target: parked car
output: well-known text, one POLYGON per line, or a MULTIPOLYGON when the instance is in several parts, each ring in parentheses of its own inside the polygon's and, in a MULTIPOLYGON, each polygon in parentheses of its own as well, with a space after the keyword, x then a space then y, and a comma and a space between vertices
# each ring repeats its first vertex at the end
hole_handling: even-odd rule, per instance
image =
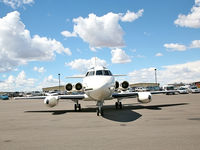
POLYGON ((175 89, 173 85, 165 85, 167 86, 163 86, 163 90, 168 92, 165 94, 167 95, 175 95, 176 93, 175 89))
POLYGON ((181 94, 188 94, 189 92, 187 88, 181 87, 178 89, 178 93, 181 94))
POLYGON ((161 91, 161 88, 158 86, 148 86, 147 88, 146 86, 146 91, 161 91))
POLYGON ((191 86, 189 90, 191 93, 200 93, 200 89, 195 86, 191 86))
POLYGON ((147 90, 145 87, 138 87, 134 90, 138 92, 143 92, 147 90))
POLYGON ((9 99, 8 95, 0 95, 0 99, 5 100, 9 100, 9 99))
POLYGON ((31 92, 32 96, 42 96, 44 94, 40 91, 33 91, 31 92))

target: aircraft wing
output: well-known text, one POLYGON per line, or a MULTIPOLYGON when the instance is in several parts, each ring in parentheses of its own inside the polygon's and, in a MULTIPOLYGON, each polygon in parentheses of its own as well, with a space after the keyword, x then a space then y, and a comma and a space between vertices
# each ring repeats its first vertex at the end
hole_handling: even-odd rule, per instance
POLYGON ((162 94, 173 93, 174 92, 175 93, 179 91, 175 90, 170 90, 168 91, 154 91, 140 92, 127 92, 117 93, 113 93, 112 96, 114 98, 135 98, 141 95, 152 94, 162 94))
POLYGON ((116 99, 121 100, 124 98, 137 98, 138 101, 142 103, 149 103, 151 101, 152 97, 150 92, 123 92, 121 93, 115 93, 111 96, 114 98, 118 98, 116 99))
POLYGON ((48 96, 32 96, 30 97, 14 97, 14 100, 22 100, 23 98, 23 100, 36 99, 44 99, 48 96))
POLYGON ((33 99, 45 99, 47 97, 53 96, 52 97, 57 97, 59 99, 63 99, 76 100, 80 100, 85 98, 87 97, 83 94, 79 94, 73 95, 74 94, 70 95, 60 95, 54 96, 55 95, 45 96, 38 96, 24 97, 16 97, 13 99, 17 100, 22 99, 26 100, 33 99))
POLYGON ((58 98, 61 99, 65 99, 76 100, 80 100, 86 98, 85 94, 77 94, 75 95, 58 95, 58 98))
POLYGON ((138 92, 125 92, 123 93, 113 93, 112 96, 114 98, 136 98, 138 96, 138 92))
POLYGON ((179 91, 175 90, 170 90, 166 91, 150 91, 151 94, 162 94, 173 93, 177 93, 179 91))

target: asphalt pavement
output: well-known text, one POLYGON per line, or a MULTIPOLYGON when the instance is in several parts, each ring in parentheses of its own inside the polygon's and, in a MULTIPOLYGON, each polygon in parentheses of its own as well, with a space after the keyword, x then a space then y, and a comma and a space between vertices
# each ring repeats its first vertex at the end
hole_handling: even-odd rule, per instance
POLYGON ((61 100, 57 106, 53 108, 49 108, 44 105, 42 100, 18 100, 0 101, 0 150, 23 150, 21 149, 34 150, 38 149, 47 150, 67 150, 103 150, 107 149, 122 150, 167 150, 171 149, 176 150, 200 150, 200 94, 188 94, 184 95, 153 95, 153 99, 151 103, 147 104, 139 104, 135 98, 122 101, 124 105, 122 110, 116 110, 114 105, 116 100, 106 101, 104 105, 104 117, 96 116, 95 102, 81 102, 82 108, 83 108, 81 112, 74 112, 74 103, 70 101, 61 100))

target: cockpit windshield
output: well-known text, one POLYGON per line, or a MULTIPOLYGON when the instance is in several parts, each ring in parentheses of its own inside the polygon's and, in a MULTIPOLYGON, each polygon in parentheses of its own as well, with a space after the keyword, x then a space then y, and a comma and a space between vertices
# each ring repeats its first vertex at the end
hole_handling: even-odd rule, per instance
POLYGON ((97 70, 96 73, 96 75, 103 75, 103 71, 101 70, 97 70))
POLYGON ((96 73, 96 75, 101 75, 108 76, 112 76, 112 73, 108 70, 97 70, 96 73))
POLYGON ((108 70, 97 70, 95 74, 95 71, 90 71, 86 73, 86 76, 95 76, 93 75, 102 76, 112 76, 112 73, 108 70))

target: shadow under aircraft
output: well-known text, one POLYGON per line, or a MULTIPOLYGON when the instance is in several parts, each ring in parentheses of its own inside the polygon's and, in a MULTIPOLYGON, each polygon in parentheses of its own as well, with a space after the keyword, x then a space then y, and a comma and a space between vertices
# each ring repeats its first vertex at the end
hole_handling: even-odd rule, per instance
MULTIPOLYGON (((123 109, 115 110, 113 107, 113 105, 106 105, 105 108, 104 116, 102 116, 103 118, 114 121, 119 122, 130 122, 135 121, 141 117, 143 115, 134 111, 135 110, 143 109, 158 110, 162 110, 162 108, 169 107, 179 106, 183 105, 187 105, 190 103, 176 103, 174 104, 167 104, 153 105, 143 106, 145 105, 140 105, 128 104, 124 105, 123 109)), ((68 113, 79 113, 73 110, 36 110, 34 111, 23 111, 26 113, 52 113, 52 115, 60 115, 68 113)), ((92 113, 96 112, 96 108, 82 108, 81 111, 81 113, 92 113)))

